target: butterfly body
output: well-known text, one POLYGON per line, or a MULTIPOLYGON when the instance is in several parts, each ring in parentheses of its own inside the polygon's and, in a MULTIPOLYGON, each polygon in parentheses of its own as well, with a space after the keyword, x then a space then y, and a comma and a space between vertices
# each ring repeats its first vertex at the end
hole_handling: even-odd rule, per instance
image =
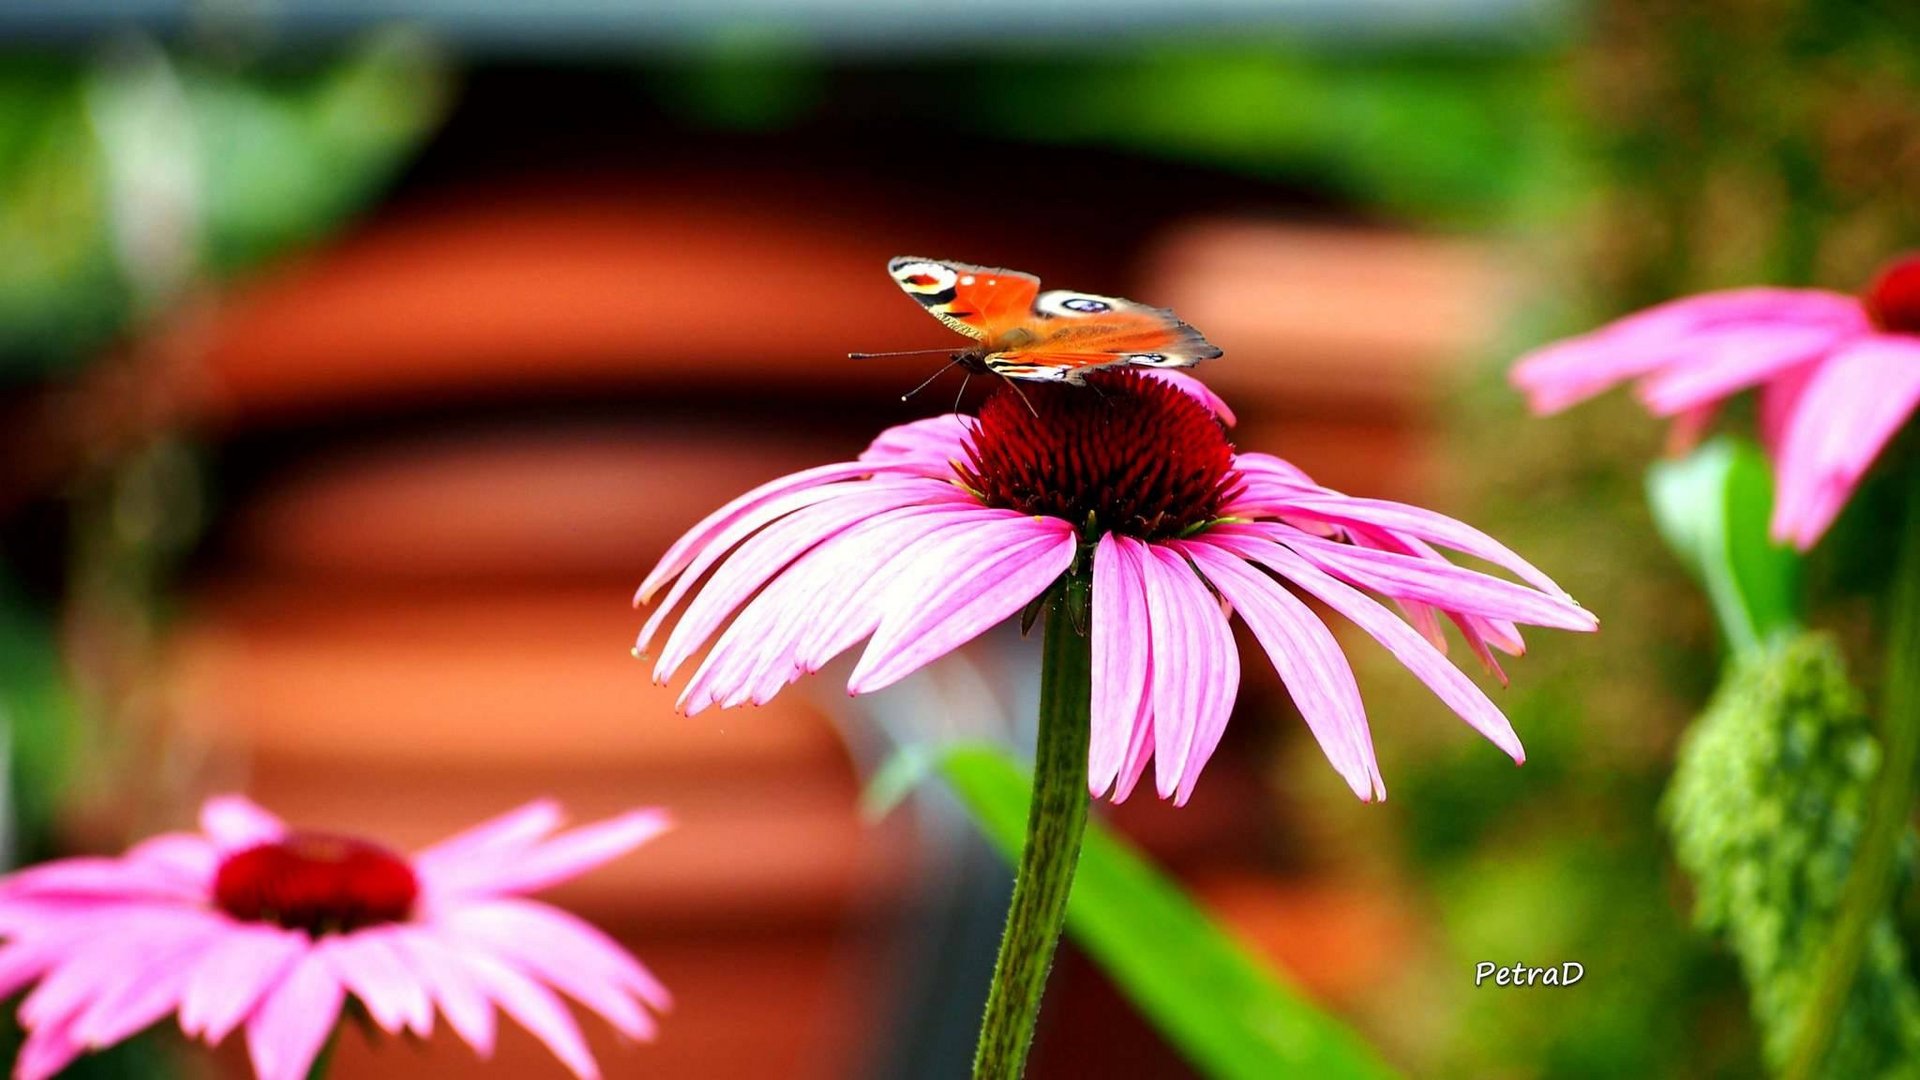
POLYGON ((898 285, 938 320, 977 343, 953 354, 954 361, 972 370, 1021 379, 1082 384, 1090 371, 1123 366, 1180 368, 1222 355, 1196 330, 1167 311, 1120 298, 1061 290, 1040 291, 1039 278, 1019 271, 905 256, 890 261, 888 271, 898 285))

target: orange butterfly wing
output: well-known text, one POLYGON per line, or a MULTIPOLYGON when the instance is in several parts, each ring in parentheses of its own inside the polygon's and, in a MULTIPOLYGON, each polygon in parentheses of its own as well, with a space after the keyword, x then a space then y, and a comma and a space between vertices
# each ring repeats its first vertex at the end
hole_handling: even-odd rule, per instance
POLYGON ((1005 269, 905 256, 891 260, 888 271, 898 285, 932 314, 955 331, 982 342, 986 368, 1007 377, 1080 384, 1088 371, 1119 366, 1183 368, 1222 354, 1196 330, 1169 311, 1119 298, 1057 290, 1040 293, 1038 277, 1005 269))
POLYGON ((931 314, 956 332, 989 343, 1033 318, 1033 307, 1041 284, 1037 277, 1017 271, 904 256, 891 260, 888 269, 895 282, 931 314))
POLYGON ((1118 298, 1055 290, 1036 297, 1033 321, 1016 331, 1015 337, 1031 335, 1026 341, 1013 342, 985 357, 990 370, 1012 377, 1080 384, 1088 371, 1120 366, 1180 368, 1220 356, 1222 351, 1169 311, 1118 298))

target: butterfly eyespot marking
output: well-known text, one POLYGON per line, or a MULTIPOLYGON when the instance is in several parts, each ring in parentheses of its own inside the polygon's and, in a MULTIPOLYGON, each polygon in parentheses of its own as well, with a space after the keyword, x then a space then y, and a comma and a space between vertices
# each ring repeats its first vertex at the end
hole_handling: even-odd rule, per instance
POLYGON ((1101 313, 1111 310, 1111 306, 1105 302, 1086 298, 1071 298, 1061 302, 1061 307, 1067 310, 1086 313, 1101 313))
POLYGON ((955 286, 959 276, 953 269, 936 263, 924 261, 901 261, 890 266, 892 276, 903 289, 916 295, 935 294, 947 291, 955 286))

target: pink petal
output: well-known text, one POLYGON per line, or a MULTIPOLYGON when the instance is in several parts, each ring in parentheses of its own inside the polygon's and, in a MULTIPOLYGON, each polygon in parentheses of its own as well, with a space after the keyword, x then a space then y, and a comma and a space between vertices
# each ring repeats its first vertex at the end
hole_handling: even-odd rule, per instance
POLYGON ((71 1036, 91 1049, 105 1049, 149 1027, 178 1008, 194 964, 211 940, 218 940, 219 930, 192 940, 177 942, 128 959, 118 982, 79 1013, 70 1030, 71 1036))
POLYGON ((1837 332, 1856 332, 1865 317, 1857 300, 1840 294, 1820 291, 1761 288, 1726 291, 1681 299, 1635 314, 1586 335, 1554 343, 1522 357, 1512 370, 1511 381, 1528 395, 1531 407, 1538 412, 1553 412, 1597 394, 1621 382, 1685 361, 1700 351, 1701 343, 1716 334, 1761 329, 1791 330, 1817 328, 1837 332))
POLYGON ((274 987, 296 959, 307 952, 311 943, 305 934, 263 924, 235 925, 211 942, 192 967, 181 997, 180 1026, 187 1035, 203 1037, 210 1044, 218 1044, 253 1011, 262 996, 274 987))
POLYGON ((468 952, 461 957, 473 980, 492 1000, 543 1043, 580 1080, 596 1080, 599 1072, 578 1026, 563 1004, 552 992, 512 967, 484 953, 468 952))
POLYGON ((1156 788, 1162 798, 1173 797, 1177 806, 1186 804, 1201 771, 1223 733, 1237 693, 1239 670, 1237 651, 1224 614, 1191 566, 1176 552, 1150 543, 1140 561, 1150 617, 1155 731, 1156 788))
POLYGON ((411 861, 421 879, 446 882, 476 874, 490 874, 500 861, 515 858, 561 825, 565 817, 558 803, 550 799, 539 799, 442 840, 416 854, 411 861))
POLYGON ((843 620, 857 621, 862 629, 832 652, 840 651, 876 627, 880 613, 871 603, 906 560, 909 549, 923 538, 979 521, 982 508, 968 500, 962 503, 909 506, 878 514, 819 544, 769 583, 743 610, 715 644, 682 693, 677 706, 689 716, 712 704, 727 706, 770 700, 779 689, 811 670, 800 660, 803 646, 843 620))
POLYGON ((1147 377, 1170 385, 1197 400, 1210 411, 1228 428, 1237 425, 1237 418, 1233 411, 1222 398, 1198 378, 1184 371, 1161 369, 1137 369, 1147 377))
POLYGON ((432 1006, 427 988, 407 964, 391 941, 394 931, 372 928, 323 939, 320 946, 345 989, 361 1002, 376 1024, 391 1035, 405 1029, 423 1037, 431 1034, 432 1006))
MULTIPOLYGON (((557 988, 602 1017, 628 1038, 645 1041, 655 1036, 655 1023, 637 1003, 627 971, 638 966, 618 946, 586 939, 566 925, 545 916, 551 909, 529 904, 510 906, 502 904, 466 908, 449 914, 441 923, 450 941, 463 942, 468 949, 488 953, 557 988)), ((650 986, 659 987, 647 976, 650 986)))
POLYGON ((142 957, 187 946, 221 927, 223 918, 194 908, 150 908, 117 912, 113 919, 96 921, 90 934, 68 942, 68 947, 19 1007, 19 1019, 29 1028, 74 1018, 97 998, 111 994, 128 980, 130 966, 136 966, 142 957))
POLYGON ((395 944, 455 1032, 483 1059, 491 1057, 496 1036, 495 1018, 491 1002, 458 953, 434 937, 430 931, 414 926, 404 926, 395 938, 395 944))
POLYGON ((1089 790, 1096 799, 1115 784, 1147 707, 1150 627, 1140 563, 1142 542, 1109 533, 1101 538, 1094 554, 1091 619, 1092 685, 1089 790))
MULTIPOLYGON (((671 546, 637 591, 636 603, 645 604, 658 588, 688 569, 697 553, 714 549, 723 535, 736 534, 734 542, 776 517, 810 501, 793 502, 789 497, 798 492, 868 475, 874 470, 870 464, 844 462, 820 466, 776 479, 736 498, 698 523, 671 546), (779 501, 786 509, 769 512, 768 506, 779 501), (759 523, 741 529, 741 522, 749 519, 759 523)), ((715 555, 722 554, 733 543, 725 543, 715 555)))
POLYGON ((0 881, 0 897, 20 898, 181 901, 199 899, 204 894, 172 869, 149 861, 138 862, 123 858, 80 857, 58 860, 17 871, 0 881))
POLYGON ((880 434, 860 456, 862 462, 911 470, 921 475, 944 480, 953 476, 951 462, 963 459, 971 433, 971 419, 957 414, 946 414, 890 428, 880 434))
POLYGON ((1865 340, 1835 355, 1811 375, 1800 398, 1778 454, 1778 495, 1771 527, 1776 539, 1791 541, 1802 550, 1810 549, 1828 529, 1873 461, 1920 404, 1920 340, 1886 335, 1865 340))
POLYGON ((1006 510, 955 541, 959 547, 975 549, 975 559, 968 564, 929 561, 917 578, 901 578, 888 593, 888 608, 849 681, 849 693, 868 693, 890 685, 1018 612, 1056 580, 1072 563, 1077 542, 1071 525, 1053 518, 1026 518, 1006 510))
MULTIPOLYGON (((464 882, 460 891, 476 895, 531 892, 565 881, 632 851, 670 827, 669 815, 659 809, 640 809, 558 835, 512 861, 495 866, 491 874, 464 882)), ((446 888, 441 881, 430 882, 436 893, 446 888)))
POLYGON ((1806 386, 1812 375, 1819 370, 1820 365, 1809 365, 1788 371, 1770 381, 1761 389, 1758 422, 1762 443, 1770 454, 1777 456, 1784 441, 1786 431, 1806 386))
POLYGON ((1701 340, 1686 358, 1647 378, 1638 391, 1641 399, 1655 415, 1670 416, 1716 403, 1732 394, 1767 381, 1790 368, 1814 362, 1858 334, 1858 330, 1839 330, 1825 326, 1802 327, 1761 324, 1721 331, 1701 340))
POLYGON ((1407 625, 1360 592, 1328 575, 1285 546, 1222 528, 1206 534, 1215 545, 1269 567, 1347 617, 1382 644, 1461 718, 1520 763, 1524 761, 1524 751, 1509 722, 1485 694, 1407 625))
POLYGON ((1154 675, 1150 667, 1139 716, 1135 722, 1131 740, 1111 800, 1116 803, 1124 802, 1132 793, 1144 775, 1158 741, 1152 712, 1154 675))
POLYGON ((81 1054, 85 1048, 71 1036, 68 1023, 64 1021, 32 1028, 28 1033, 16 1058, 13 1075, 16 1080, 50 1080, 81 1054))
POLYGON ((1399 600, 1410 600, 1447 610, 1575 631, 1597 630, 1598 619, 1567 597, 1544 593, 1449 563, 1319 539, 1276 524, 1239 527, 1261 530, 1270 538, 1286 544, 1321 568, 1353 584, 1368 588, 1399 600))
MULTIPOLYGON (((635 596, 636 606, 650 603, 653 591, 670 579, 674 583, 644 625, 634 647, 635 655, 644 655, 665 619, 674 611, 683 597, 694 588, 706 572, 742 542, 771 523, 810 506, 858 494, 868 489, 866 480, 845 480, 835 483, 803 486, 758 503, 729 519, 709 536, 700 525, 675 544, 675 552, 696 534, 703 536, 706 542, 675 558, 676 569, 672 575, 661 577, 658 567, 635 596)), ((837 468, 858 470, 872 467, 847 465, 837 468)))
POLYGON ((247 1045, 257 1080, 305 1080, 313 1062, 339 1020, 346 992, 326 958, 311 949, 296 962, 283 980, 264 997, 247 1023, 247 1045))
POLYGON ((1386 500, 1359 498, 1329 492, 1318 495, 1303 494, 1290 499, 1286 513, 1333 522, 1368 525, 1450 548, 1506 568, 1547 593, 1564 598, 1569 596, 1552 579, 1490 536, 1462 522, 1422 508, 1386 500))
POLYGON ((798 511, 774 523, 741 545, 717 570, 687 608, 663 648, 654 673, 656 682, 663 682, 719 628, 720 624, 771 578, 804 552, 860 521, 886 510, 930 500, 939 501, 954 498, 954 488, 923 480, 866 483, 858 486, 862 489, 798 511))
POLYGON ((210 886, 220 860, 220 852, 204 837, 189 833, 170 833, 155 836, 134 845, 123 857, 125 861, 147 867, 178 880, 188 887, 204 892, 210 886))
POLYGON ((873 633, 889 606, 889 597, 902 577, 920 575, 928 564, 944 558, 955 538, 994 518, 995 513, 977 505, 938 518, 918 520, 896 538, 898 546, 890 552, 876 542, 870 574, 863 577, 840 599, 828 605, 802 633, 794 648, 794 663, 803 674, 816 672, 833 658, 873 633))
POLYGON ((1247 624, 1268 655, 1330 763, 1364 802, 1385 795, 1357 682, 1335 638, 1313 611, 1280 583, 1202 540, 1178 545, 1247 624))
POLYGON ((287 827, 280 819, 243 796, 228 795, 210 798, 203 804, 200 815, 200 828, 223 854, 279 840, 287 833, 287 827))

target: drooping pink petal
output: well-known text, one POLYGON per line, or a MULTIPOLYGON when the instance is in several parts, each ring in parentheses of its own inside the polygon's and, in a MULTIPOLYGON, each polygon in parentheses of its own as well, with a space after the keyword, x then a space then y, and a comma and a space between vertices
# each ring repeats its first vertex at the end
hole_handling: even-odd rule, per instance
POLYGON ((1873 461, 1920 404, 1920 340, 1887 335, 1861 341, 1828 359, 1809 377, 1778 454, 1777 502, 1771 528, 1775 537, 1807 550, 1825 533, 1873 461))
POLYGON ((203 804, 200 816, 200 828, 223 854, 278 840, 286 835, 287 827, 279 818, 240 795, 227 795, 209 799, 203 804))
POLYGON ((480 912, 497 932, 515 934, 528 941, 542 942, 572 957, 580 969, 596 972, 655 1009, 663 1012, 671 1008, 674 1000, 665 986, 621 945, 598 928, 563 909, 528 900, 504 896, 462 909, 463 918, 480 912))
POLYGON ((579 1027, 558 997, 548 989, 519 971, 485 953, 469 951, 461 957, 474 982, 487 996, 544 1044, 580 1080, 596 1080, 600 1074, 579 1027))
POLYGON ((1162 798, 1172 797, 1178 806, 1187 803, 1200 772, 1223 733, 1237 693, 1239 668, 1237 652, 1224 613, 1180 553, 1149 543, 1141 562, 1150 619, 1155 728, 1155 785, 1162 798))
MULTIPOLYGON (((758 503, 727 521, 704 545, 686 552, 680 559, 680 569, 670 578, 662 578, 659 584, 672 580, 671 587, 644 624, 634 646, 635 655, 645 655, 659 629, 689 591, 695 587, 707 571, 745 541, 773 523, 818 504, 860 495, 868 490, 867 483, 854 481, 803 486, 758 503)), ((636 594, 636 605, 650 603, 653 590, 643 586, 643 590, 636 594)), ((871 468, 866 466, 848 466, 852 468, 871 468)))
POLYGON ((1758 425, 1762 443, 1770 455, 1777 457, 1784 442, 1786 431, 1807 384, 1820 365, 1807 365, 1784 373, 1766 384, 1760 391, 1758 425))
POLYGON ((146 867, 180 881, 183 885, 204 892, 211 882, 220 859, 220 852, 202 836, 188 833, 167 833, 137 843, 122 856, 125 862, 146 867))
POLYGON ((1849 339, 1868 329, 1863 319, 1858 327, 1844 330, 1826 326, 1799 327, 1764 324, 1721 330, 1697 344, 1684 359, 1644 379, 1637 394, 1649 410, 1660 416, 1671 416, 1714 404, 1728 396, 1771 379, 1790 368, 1812 363, 1849 339))
POLYGON ((1676 300, 1627 317, 1585 335, 1557 342, 1523 356, 1510 373, 1511 381, 1526 394, 1535 412, 1554 412, 1598 394, 1620 383, 1684 361, 1714 334, 1768 324, 1782 331, 1817 329, 1844 332, 1858 327, 1863 316, 1857 299, 1824 291, 1759 288, 1724 291, 1676 300))
MULTIPOLYGON (((937 500, 952 498, 952 488, 924 480, 871 482, 832 499, 801 509, 773 523, 740 545, 715 571, 699 594, 691 601, 663 647, 654 672, 655 681, 664 683, 753 593, 807 550, 866 518, 886 510, 931 498, 937 500)), ((665 603, 649 623, 650 628, 668 608, 665 603)))
POLYGON ((76 857, 27 868, 10 875, 0 884, 0 897, 15 898, 134 900, 189 900, 204 894, 170 868, 149 862, 132 862, 125 859, 98 857, 76 857))
POLYGON ((581 942, 575 934, 555 933, 550 923, 525 910, 499 905, 465 907, 442 920, 441 931, 449 943, 483 952, 513 964, 536 979, 558 989, 608 1021, 618 1032, 634 1040, 647 1041, 655 1037, 656 1025, 639 1004, 615 967, 608 962, 608 950, 581 942))
POLYGON ((220 1042, 252 1012, 262 997, 274 988, 295 960, 310 949, 309 939, 302 933, 263 924, 235 925, 210 943, 192 966, 181 996, 180 1026, 187 1035, 204 1037, 209 1044, 220 1042))
POLYGON ((733 545, 722 540, 724 536, 735 535, 734 543, 774 517, 806 503, 806 499, 796 502, 789 498, 795 493, 872 474, 873 465, 864 463, 845 462, 820 466, 782 477, 749 491, 723 506, 698 523, 671 546, 637 591, 635 602, 643 605, 663 585, 689 568, 697 554, 719 547, 716 557, 733 545), (785 506, 785 510, 768 511, 770 503, 785 506), (752 520, 760 523, 741 528, 742 520, 752 520))
POLYGON ((1485 694, 1412 629, 1368 597, 1316 567, 1282 544, 1223 528, 1207 535, 1216 545, 1269 568, 1320 599, 1377 640, 1471 726, 1520 763, 1524 761, 1524 751, 1509 722, 1485 694))
POLYGON ((37 1026, 29 1030, 16 1059, 13 1074, 15 1080, 50 1080, 64 1069, 84 1051, 85 1047, 72 1037, 69 1022, 63 1021, 37 1026))
POLYGON ((950 480, 953 474, 951 463, 964 457, 966 443, 971 433, 969 418, 956 414, 946 414, 893 427, 882 432, 859 457, 862 463, 895 467, 940 480, 950 480))
POLYGON ((374 1022, 388 1034, 397 1034, 404 1029, 423 1037, 431 1034, 432 1006, 428 990, 390 941, 395 931, 378 927, 324 938, 319 945, 345 989, 361 1002, 374 1022))
POLYGON ((1152 712, 1154 675, 1150 666, 1138 717, 1135 722, 1131 741, 1127 749, 1125 760, 1115 784, 1112 801, 1119 804, 1129 798, 1143 777, 1158 741, 1152 712))
POLYGON ((949 564, 933 564, 923 579, 900 578, 889 591, 888 607, 848 683, 850 693, 868 693, 888 686, 1012 616, 1041 593, 1072 565, 1077 541, 1072 526, 1053 518, 1029 518, 1012 511, 998 511, 966 535, 965 546, 981 553, 965 573, 950 573, 949 564))
POLYGON ((76 1014, 70 1030, 71 1038, 92 1049, 99 1050, 121 1042, 173 1013, 180 1004, 189 976, 203 951, 224 936, 217 930, 197 938, 178 941, 127 958, 117 982, 76 1014))
POLYGON ((1237 527, 1262 530, 1267 536, 1289 546, 1316 565, 1342 579, 1397 599, 1417 601, 1445 610, 1502 619, 1525 624, 1588 632, 1598 628, 1597 618, 1564 595, 1551 595, 1449 563, 1323 540, 1274 524, 1237 527))
POLYGON ((1386 500, 1362 498, 1334 494, 1316 495, 1303 494, 1292 499, 1286 509, 1288 514, 1334 522, 1374 526, 1468 554, 1503 567, 1550 594, 1563 598, 1569 595, 1543 572, 1485 533, 1453 518, 1422 508, 1386 500))
MULTIPOLYGON (((671 827, 670 817, 660 809, 635 810, 555 836, 515 859, 512 863, 496 866, 491 874, 466 882, 462 890, 474 896, 535 892, 621 857, 671 827)), ((435 881, 435 892, 443 891, 443 884, 435 881)))
POLYGON ((550 799, 539 799, 442 840, 419 852, 411 859, 415 872, 422 880, 445 882, 465 880, 472 874, 489 874, 501 861, 510 861, 563 824, 564 816, 558 803, 550 799))
POLYGON ((109 920, 103 919, 93 925, 87 935, 68 940, 62 952, 21 1005, 18 1014, 22 1023, 31 1028, 75 1017, 92 1002, 124 981, 129 965, 152 953, 172 950, 203 938, 221 926, 221 917, 195 908, 147 906, 123 908, 109 920))
POLYGON ((495 1043, 496 1025, 492 1002, 456 952, 437 939, 430 929, 406 925, 396 934, 395 943, 451 1027, 483 1060, 491 1057, 495 1043))
POLYGON ((903 577, 924 574, 926 567, 948 557, 954 538, 991 519, 991 512, 975 505, 971 510, 958 510, 932 518, 918 519, 896 537, 897 544, 890 552, 884 542, 875 541, 870 572, 860 576, 850 589, 805 626, 794 646, 794 662, 799 673, 810 674, 873 633, 878 626, 895 584, 903 577))
POLYGON ((1178 545, 1219 593, 1230 602, 1263 647, 1330 763, 1363 801, 1385 795, 1357 682, 1337 641, 1312 610, 1277 581, 1250 567, 1238 557, 1199 539, 1178 545))
POLYGON ((1094 552, 1091 604, 1092 693, 1090 715, 1091 728, 1088 777, 1090 792, 1096 799, 1116 783, 1147 701, 1150 625, 1140 564, 1142 542, 1113 534, 1103 535, 1094 552))
POLYGON ((1187 372, 1168 369, 1142 369, 1146 377, 1168 384, 1196 399, 1219 419, 1227 428, 1237 425, 1237 416, 1224 400, 1201 380, 1187 372))
POLYGON ((967 501, 907 506, 881 512, 820 543, 771 581, 736 617, 689 680, 678 701, 678 708, 690 717, 712 703, 730 707, 751 700, 761 704, 807 670, 801 660, 802 649, 840 618, 860 622, 863 637, 878 623, 878 610, 872 611, 870 620, 859 620, 882 583, 872 579, 895 574, 923 538, 980 520, 978 505, 967 501))
POLYGON ((346 992, 328 960, 315 949, 303 954, 279 983, 262 1000, 246 1024, 247 1048, 258 1080, 304 1080, 324 1043, 338 1022, 346 992))

